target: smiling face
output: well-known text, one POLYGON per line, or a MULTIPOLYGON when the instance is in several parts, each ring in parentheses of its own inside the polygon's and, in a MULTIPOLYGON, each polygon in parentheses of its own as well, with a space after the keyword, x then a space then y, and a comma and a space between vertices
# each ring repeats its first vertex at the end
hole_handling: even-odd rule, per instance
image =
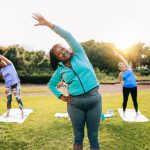
POLYGON ((127 68, 126 65, 124 63, 120 62, 118 65, 118 69, 121 71, 127 70, 125 69, 127 68))
POLYGON ((66 48, 62 45, 60 44, 56 44, 53 48, 53 50, 52 48, 53 52, 57 59, 63 62, 69 60, 71 58, 72 52, 71 52, 66 48))

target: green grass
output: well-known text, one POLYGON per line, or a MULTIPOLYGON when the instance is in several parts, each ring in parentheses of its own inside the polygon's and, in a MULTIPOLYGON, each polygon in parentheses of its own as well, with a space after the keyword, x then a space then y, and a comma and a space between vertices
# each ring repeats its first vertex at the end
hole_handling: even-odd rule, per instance
MULTIPOLYGON (((67 118, 55 118, 54 115, 57 112, 66 112, 66 105, 64 102, 56 100, 55 96, 50 95, 48 96, 32 96, 22 97, 24 104, 25 108, 33 108, 34 110, 24 123, 20 124, 12 123, 4 123, 0 122, 0 150, 71 150, 73 142, 73 135, 71 123, 67 118)), ((101 121, 100 129, 100 133, 99 133, 102 150, 150 150, 150 123, 130 123, 122 121, 118 113, 118 108, 120 108, 122 103, 122 94, 102 94, 103 102, 103 112, 106 112, 106 110, 111 108, 115 110, 115 116, 112 118, 106 119, 103 121, 101 121)), ((150 119, 150 89, 145 91, 140 91, 138 95, 139 108, 142 114, 143 114, 150 119)), ((6 99, 1 97, 0 104, 0 114, 4 113, 6 109, 6 99)), ((89 150, 89 145, 87 137, 87 134, 85 134, 84 146, 84 150, 89 150)), ((131 99, 129 97, 128 108, 134 108, 131 99)), ((18 107, 17 102, 13 99, 12 107, 18 107)))
MULTIPOLYGON (((41 87, 39 86, 35 87, 37 86, 33 84, 34 87, 30 86, 21 85, 21 92, 24 93, 32 93, 45 92, 49 92, 50 91, 47 85, 47 88, 46 88, 42 86, 41 87)), ((0 83, 0 94, 4 93, 5 89, 4 85, 1 85, 0 83)))

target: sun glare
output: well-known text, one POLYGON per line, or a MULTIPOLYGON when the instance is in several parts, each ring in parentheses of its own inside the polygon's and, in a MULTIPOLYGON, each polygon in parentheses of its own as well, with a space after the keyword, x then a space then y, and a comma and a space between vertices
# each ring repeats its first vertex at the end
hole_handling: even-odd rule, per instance
POLYGON ((125 52, 127 49, 128 47, 129 49, 130 45, 128 42, 122 42, 124 41, 120 42, 122 41, 118 42, 115 43, 117 44, 115 44, 118 49, 125 52))

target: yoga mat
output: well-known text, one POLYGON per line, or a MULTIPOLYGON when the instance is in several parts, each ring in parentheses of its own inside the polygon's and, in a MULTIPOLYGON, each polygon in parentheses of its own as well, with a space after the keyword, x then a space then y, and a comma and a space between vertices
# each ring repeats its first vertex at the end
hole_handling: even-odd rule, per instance
POLYGON ((8 118, 5 117, 6 113, 5 113, 1 116, 0 117, 0 122, 10 122, 23 123, 30 114, 31 112, 32 114, 33 109, 25 108, 24 109, 24 118, 21 118, 21 112, 19 108, 14 108, 10 110, 10 113, 8 118))
POLYGON ((68 117, 68 113, 55 113, 55 117, 65 118, 68 117))
POLYGON ((124 116, 123 113, 123 109, 119 108, 118 111, 122 119, 123 120, 129 122, 147 122, 150 120, 139 112, 141 111, 138 112, 139 115, 136 116, 136 113, 134 109, 126 109, 125 114, 124 116))
POLYGON ((114 114, 104 114, 105 118, 110 118, 114 116, 114 114))

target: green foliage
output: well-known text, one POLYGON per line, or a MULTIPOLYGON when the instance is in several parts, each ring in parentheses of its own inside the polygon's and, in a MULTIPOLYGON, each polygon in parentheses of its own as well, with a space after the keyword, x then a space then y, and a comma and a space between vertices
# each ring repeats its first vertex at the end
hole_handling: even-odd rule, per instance
POLYGON ((137 73, 142 76, 146 76, 150 75, 150 69, 140 69, 142 70, 138 70, 137 73))
MULTIPOLYGON (((118 75, 118 62, 120 62, 119 57, 115 56, 113 50, 117 51, 123 55, 128 61, 132 63, 134 69, 135 68, 143 66, 147 68, 147 70, 141 70, 141 75, 149 75, 150 73, 149 69, 150 67, 150 47, 146 46, 142 43, 135 44, 135 45, 128 49, 127 53, 125 54, 116 49, 115 45, 111 43, 107 43, 101 42, 103 43, 96 42, 93 40, 92 40, 85 42, 81 43, 89 59, 93 66, 97 69, 96 72, 98 79, 103 82, 106 81, 113 81, 113 82, 117 79, 115 79, 118 75)), ((47 82, 54 72, 50 64, 49 57, 45 52, 41 50, 35 51, 28 51, 18 45, 11 45, 13 46, 4 47, 0 47, 0 54, 3 55, 12 61, 15 67, 22 82, 41 83, 47 83, 47 82)))
MULTIPOLYGON (((71 150, 73 143, 73 132, 71 122, 66 118, 57 118, 53 115, 58 112, 66 112, 67 108, 66 103, 58 100, 52 95, 38 95, 38 92, 37 95, 25 96, 23 98, 22 96, 25 108, 33 108, 34 110, 28 118, 22 124, 10 123, 4 123, 0 122, 0 149, 5 150, 71 150)), ((142 123, 138 123, 126 122, 122 121, 120 117, 118 112, 118 108, 122 107, 122 94, 103 94, 103 111, 105 114, 108 109, 114 109, 115 115, 114 117, 103 120, 100 125, 99 140, 101 145, 101 149, 106 150, 149 150, 150 146, 150 122, 142 123)), ((150 97, 150 91, 140 91, 138 95, 138 100, 139 104, 140 112, 147 117, 150 118, 150 105, 149 101, 150 97)), ((1 100, 1 105, 0 114, 3 114, 6 110, 6 101, 3 97, 1 100)), ((84 150, 89 150, 89 143, 87 137, 87 131, 85 130, 84 150)), ((133 104, 130 96, 129 99, 127 108, 133 108, 133 104)), ((17 103, 13 98, 12 107, 13 108, 19 107, 17 103)), ((28 88, 28 92, 32 91, 31 86, 28 88)))
POLYGON ((146 46, 144 48, 144 51, 142 55, 141 54, 142 58, 141 65, 144 66, 148 66, 146 67, 150 69, 150 47, 146 46))
POLYGON ((109 74, 107 74, 103 71, 101 71, 97 68, 95 68, 95 72, 98 79, 100 83, 117 83, 117 75, 116 77, 117 74, 112 73, 108 75, 109 74))
POLYGON ((104 71, 108 73, 111 72, 115 72, 117 70, 118 58, 115 56, 113 51, 116 50, 115 46, 111 43, 98 43, 97 41, 97 43, 93 40, 88 41, 83 43, 81 43, 86 52, 87 55, 90 61, 93 65, 95 67, 99 68, 99 69, 104 71))
POLYGON ((150 80, 150 71, 148 70, 140 70, 135 72, 135 76, 137 81, 145 81, 146 82, 150 80))
POLYGON ((46 75, 42 74, 44 75, 38 75, 24 76, 19 75, 21 76, 19 76, 22 83, 34 83, 43 84, 47 84, 49 81, 51 76, 50 75, 46 75))
POLYGON ((135 69, 142 66, 148 68, 146 69, 150 69, 150 46, 145 46, 144 43, 138 43, 127 49, 126 53, 124 53, 120 51, 116 48, 114 44, 110 43, 102 43, 96 42, 93 40, 92 40, 85 42, 81 43, 86 52, 87 55, 94 67, 98 68, 102 71, 106 72, 107 74, 111 72, 111 73, 115 73, 117 70, 117 63, 121 61, 118 57, 114 55, 113 51, 117 51, 127 59, 134 69, 135 69))
POLYGON ((133 68, 135 68, 141 66, 148 66, 146 67, 150 68, 150 48, 149 46, 145 46, 144 43, 138 43, 132 46, 133 47, 128 48, 127 52, 126 56, 127 54, 128 59, 132 64, 133 68))
POLYGON ((21 47, 18 45, 11 45, 13 46, 5 47, 0 47, 0 54, 4 55, 6 57, 10 60, 11 60, 14 65, 21 80, 21 82, 30 83, 47 83, 49 80, 53 72, 53 71, 50 65, 49 59, 47 55, 44 51, 41 50, 37 51, 27 51, 22 47, 21 47))

